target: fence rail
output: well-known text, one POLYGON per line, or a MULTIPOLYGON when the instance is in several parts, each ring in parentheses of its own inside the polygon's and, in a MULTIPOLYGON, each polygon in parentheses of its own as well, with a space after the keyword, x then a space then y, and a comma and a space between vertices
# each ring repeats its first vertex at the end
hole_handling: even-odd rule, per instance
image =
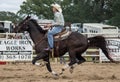
MULTIPOLYGON (((108 39, 108 38, 112 38, 112 39, 120 39, 120 33, 113 34, 113 33, 82 33, 84 35, 88 37, 92 37, 97 35, 101 35, 104 36, 105 38, 108 39)), ((25 39, 25 37, 24 37, 23 33, 16 34, 16 33, 0 33, 0 39, 14 39, 15 36, 17 35, 19 37, 19 39, 25 39), (20 36, 20 37, 19 36, 20 36)), ((87 59, 89 56, 91 58, 97 57, 97 58, 100 57, 100 52, 99 49, 90 49, 91 48, 87 49, 87 51, 82 56, 86 57, 87 59)), ((36 54, 33 54, 33 57, 35 57, 36 56, 36 54)), ((69 58, 68 55, 65 55, 65 57, 68 57, 69 58)), ((33 50, 35 52, 35 50, 33 50)), ((27 36, 30 37, 27 35, 27 36)), ((99 61, 101 61, 99 60, 99 61)), ((100 58, 99 59, 100 59, 100 58)))

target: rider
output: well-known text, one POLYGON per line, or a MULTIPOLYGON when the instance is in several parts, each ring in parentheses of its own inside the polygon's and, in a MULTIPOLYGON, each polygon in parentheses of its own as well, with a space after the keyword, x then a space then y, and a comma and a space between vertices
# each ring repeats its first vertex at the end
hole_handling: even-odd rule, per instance
POLYGON ((44 50, 48 51, 50 50, 53 49, 54 45, 54 40, 53 35, 57 34, 57 33, 61 32, 64 27, 64 18, 62 13, 62 9, 60 5, 56 4, 52 4, 51 7, 52 5, 52 10, 54 14, 54 22, 51 24, 46 25, 47 28, 49 28, 47 36, 49 45, 49 47, 44 50))

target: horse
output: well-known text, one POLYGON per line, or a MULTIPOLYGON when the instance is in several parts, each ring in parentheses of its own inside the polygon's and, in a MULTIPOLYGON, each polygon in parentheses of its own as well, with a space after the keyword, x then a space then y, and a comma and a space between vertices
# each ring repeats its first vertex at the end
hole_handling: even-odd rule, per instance
MULTIPOLYGON (((69 67, 73 68, 71 67, 77 63, 78 64, 84 63, 86 61, 84 57, 82 57, 82 53, 83 53, 90 47, 95 47, 100 48, 107 58, 112 62, 114 62, 114 60, 108 55, 110 55, 108 51, 106 41, 104 37, 102 36, 96 36, 88 38, 84 35, 77 32, 71 32, 71 33, 66 39, 60 40, 59 41, 59 48, 56 47, 58 46, 54 46, 54 57, 59 57, 63 56, 67 51, 69 54, 70 62, 62 68, 62 70, 61 75, 65 69, 69 67), (59 51, 59 55, 58 53, 59 51)), ((42 29, 38 24, 36 20, 35 19, 31 19, 30 15, 29 17, 28 15, 26 18, 15 27, 14 32, 18 33, 21 32, 28 31, 29 34, 31 38, 35 45, 34 49, 36 50, 37 56, 32 60, 32 64, 35 65, 38 60, 42 59, 46 62, 47 62, 46 64, 47 70, 51 73, 56 76, 58 76, 58 74, 54 71, 52 70, 49 59, 50 59, 49 53, 44 50, 47 46, 48 48, 48 42, 46 36, 47 31, 42 29)), ((57 44, 57 41, 54 41, 55 44, 57 44)))

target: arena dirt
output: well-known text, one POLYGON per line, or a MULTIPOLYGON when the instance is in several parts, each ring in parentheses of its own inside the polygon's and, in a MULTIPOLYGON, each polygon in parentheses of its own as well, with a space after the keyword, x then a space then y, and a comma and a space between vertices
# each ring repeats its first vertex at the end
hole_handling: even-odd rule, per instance
MULTIPOLYGON (((12 64, 0 65, 0 82, 120 82, 120 64, 104 63, 93 63, 87 62, 85 63, 84 63, 75 67, 74 72, 71 74, 68 69, 65 71, 63 75, 59 76, 59 78, 54 78, 47 70, 45 66, 43 67, 39 66, 35 66, 30 63, 25 63, 27 64, 22 63, 12 64)), ((61 69, 63 66, 62 64, 56 63, 52 63, 52 67, 54 70, 55 71, 59 73, 61 69)))

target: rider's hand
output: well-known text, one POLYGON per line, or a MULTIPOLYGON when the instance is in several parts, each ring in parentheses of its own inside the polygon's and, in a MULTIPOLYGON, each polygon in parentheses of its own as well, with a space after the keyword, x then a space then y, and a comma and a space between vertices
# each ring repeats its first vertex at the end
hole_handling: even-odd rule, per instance
POLYGON ((44 27, 47 28, 51 28, 52 26, 52 24, 48 24, 44 27))

